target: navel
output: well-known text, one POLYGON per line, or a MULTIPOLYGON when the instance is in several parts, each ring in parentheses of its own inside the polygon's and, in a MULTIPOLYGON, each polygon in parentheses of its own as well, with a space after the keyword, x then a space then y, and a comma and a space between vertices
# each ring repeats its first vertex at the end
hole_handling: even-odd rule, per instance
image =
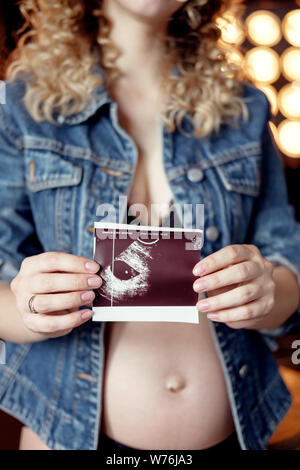
POLYGON ((171 392, 176 393, 182 390, 187 386, 183 377, 177 374, 176 375, 172 375, 167 378, 166 383, 166 389, 171 392))

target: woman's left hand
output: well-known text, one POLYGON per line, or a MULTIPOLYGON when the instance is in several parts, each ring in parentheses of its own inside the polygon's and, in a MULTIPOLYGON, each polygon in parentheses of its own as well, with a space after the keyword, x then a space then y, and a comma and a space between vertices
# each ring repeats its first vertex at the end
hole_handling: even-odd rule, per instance
POLYGON ((198 311, 207 313, 208 318, 214 321, 223 322, 232 328, 256 328, 261 320, 270 314, 274 306, 275 284, 272 276, 273 272, 273 266, 271 262, 264 258, 257 247, 253 245, 230 245, 208 256, 203 260, 196 264, 193 271, 194 275, 201 276, 194 282, 193 287, 196 292, 207 292, 208 297, 197 303, 198 311))

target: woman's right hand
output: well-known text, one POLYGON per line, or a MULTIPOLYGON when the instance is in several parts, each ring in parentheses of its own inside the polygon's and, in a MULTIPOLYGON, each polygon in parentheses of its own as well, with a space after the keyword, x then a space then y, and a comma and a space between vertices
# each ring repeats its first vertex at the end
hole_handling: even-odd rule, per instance
POLYGON ((48 252, 23 259, 18 275, 11 281, 10 288, 15 296, 18 311, 21 316, 25 328, 36 334, 41 340, 66 335, 75 328, 89 320, 93 314, 92 309, 84 309, 78 310, 79 307, 88 305, 93 301, 95 294, 91 289, 98 289, 102 283, 101 277, 95 273, 99 272, 100 265, 92 260, 78 256, 59 252, 48 252), (34 310, 39 313, 32 313, 29 308, 29 299, 34 295, 34 310))

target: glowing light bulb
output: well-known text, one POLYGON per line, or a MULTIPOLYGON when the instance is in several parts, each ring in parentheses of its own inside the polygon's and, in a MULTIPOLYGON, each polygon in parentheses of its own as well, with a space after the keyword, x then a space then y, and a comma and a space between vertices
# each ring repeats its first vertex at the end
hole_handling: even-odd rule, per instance
POLYGON ((245 23, 249 40, 254 44, 258 45, 269 46, 273 46, 280 41, 282 36, 281 31, 281 24, 279 18, 275 14, 270 12, 266 10, 258 10, 248 16, 245 23))
POLYGON ((291 84, 285 85, 280 91, 278 95, 278 102, 279 108, 282 114, 286 117, 292 119, 300 119, 300 83, 295 82, 291 84))
POLYGON ((299 137, 300 133, 300 122, 291 120, 285 120, 280 123, 278 130, 278 141, 280 149, 288 156, 294 158, 300 158, 300 141, 299 137))
POLYGON ((242 23, 231 13, 227 12, 223 16, 216 19, 216 23, 221 30, 221 37, 222 41, 228 44, 232 44, 239 45, 245 40, 245 34, 242 23))
POLYGON ((283 33, 287 41, 294 46, 299 47, 300 45, 300 9, 295 9, 286 14, 282 23, 283 33))
POLYGON ((300 48, 291 47, 287 49, 286 49, 282 55, 281 58, 281 65, 283 74, 287 79, 292 81, 299 80, 300 80, 300 48))
POLYGON ((271 107, 271 111, 273 115, 276 115, 278 111, 277 92, 275 88, 271 85, 264 85, 259 83, 255 86, 259 89, 264 92, 269 100, 271 107))
POLYGON ((261 46, 259 47, 255 47, 248 51, 245 57, 246 61, 246 72, 250 78, 256 82, 269 83, 273 83, 279 78, 280 74, 280 62, 278 54, 272 49, 265 47, 261 46))

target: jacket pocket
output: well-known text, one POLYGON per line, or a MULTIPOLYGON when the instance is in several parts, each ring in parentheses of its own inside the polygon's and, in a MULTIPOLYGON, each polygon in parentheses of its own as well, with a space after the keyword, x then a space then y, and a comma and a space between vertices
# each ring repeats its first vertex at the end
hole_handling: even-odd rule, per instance
POLYGON ((250 196, 257 197, 260 190, 260 156, 249 157, 222 165, 223 166, 216 167, 217 172, 224 185, 226 190, 232 191, 250 196))
POLYGON ((222 198, 219 203, 222 212, 219 216, 226 219, 226 224, 229 230, 228 235, 228 243, 245 243, 250 221, 252 217, 256 199, 260 196, 261 182, 261 161, 262 155, 259 148, 253 147, 253 152, 247 151, 243 148, 236 148, 227 151, 221 154, 213 155, 212 160, 211 169, 219 179, 222 198))
POLYGON ((71 161, 64 159, 59 155, 52 152, 46 151, 27 150, 25 154, 26 176, 26 183, 29 190, 35 192, 47 189, 78 185, 81 181, 82 177, 82 168, 74 165, 71 161))
POLYGON ((76 248, 76 244, 77 238, 76 233, 77 214, 80 209, 75 201, 80 201, 80 191, 79 186, 82 180, 83 170, 81 167, 76 165, 69 159, 53 152, 46 150, 44 151, 27 149, 25 153, 25 178, 31 204, 31 209, 38 237, 45 251, 56 251, 73 252, 76 248))
POLYGON ((260 190, 261 174, 261 154, 257 153, 246 155, 236 150, 234 151, 231 159, 227 159, 224 163, 221 156, 215 158, 214 167, 226 190, 254 197, 258 196, 260 190))

